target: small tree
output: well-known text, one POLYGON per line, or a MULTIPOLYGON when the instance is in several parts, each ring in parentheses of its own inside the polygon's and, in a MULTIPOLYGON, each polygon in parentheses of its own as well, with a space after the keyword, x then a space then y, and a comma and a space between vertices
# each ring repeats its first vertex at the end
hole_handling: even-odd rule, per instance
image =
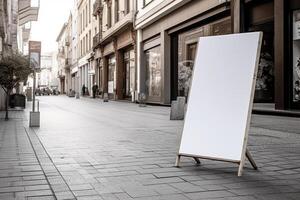
POLYGON ((28 77, 32 72, 32 70, 30 67, 30 63, 28 58, 22 55, 17 53, 14 53, 10 55, 3 58, 0 62, 0 84, 6 94, 6 102, 5 109, 6 111, 5 120, 8 120, 8 112, 9 96, 14 88, 20 83, 18 82, 26 82, 28 77))

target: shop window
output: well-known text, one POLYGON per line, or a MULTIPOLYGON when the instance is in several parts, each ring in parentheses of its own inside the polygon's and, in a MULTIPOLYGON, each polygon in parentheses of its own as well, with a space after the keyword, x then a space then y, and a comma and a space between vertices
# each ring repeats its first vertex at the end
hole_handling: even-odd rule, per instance
POLYGON ((125 94, 124 94, 126 98, 131 98, 134 90, 135 74, 135 65, 134 52, 133 50, 129 50, 124 53, 125 69, 125 79, 124 77, 125 94))
POLYGON ((177 56, 178 60, 177 67, 177 89, 176 96, 183 96, 187 98, 188 96, 191 84, 194 65, 194 60, 195 60, 198 43, 199 37, 211 35, 222 35, 231 33, 231 22, 230 18, 225 18, 206 25, 188 30, 179 34, 178 35, 178 47, 177 56))
POLYGON ((150 101, 151 99, 155 99, 155 101, 159 101, 160 98, 162 94, 161 91, 162 90, 161 83, 162 76, 161 71, 161 64, 160 45, 156 47, 152 48, 145 51, 146 59, 146 92, 150 101))
POLYGON ((248 30, 249 31, 263 31, 263 38, 259 64, 258 68, 256 85, 255 90, 255 94, 254 101, 257 103, 270 103, 274 102, 274 23, 272 22, 268 22, 270 23, 266 23, 259 25, 255 26, 251 26, 248 30))
POLYGON ((293 102, 296 103, 300 103, 300 10, 297 10, 293 12, 293 102))
POLYGON ((113 56, 110 56, 108 60, 108 93, 109 93, 113 94, 116 86, 116 69, 115 71, 116 60, 114 54, 113 56))

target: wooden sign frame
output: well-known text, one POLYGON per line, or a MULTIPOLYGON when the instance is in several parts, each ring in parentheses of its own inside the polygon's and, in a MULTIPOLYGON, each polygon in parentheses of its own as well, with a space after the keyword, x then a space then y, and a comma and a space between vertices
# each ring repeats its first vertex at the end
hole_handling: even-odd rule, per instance
MULTIPOLYGON (((227 159, 202 155, 197 155, 182 153, 180 153, 180 148, 179 150, 176 158, 175 167, 179 167, 181 157, 189 157, 193 158, 196 162, 197 164, 201 164, 200 159, 204 159, 211 160, 228 162, 235 163, 239 165, 238 172, 238 176, 242 176, 243 170, 245 163, 245 159, 247 158, 250 162, 252 166, 256 171, 258 168, 253 158, 250 153, 251 152, 247 149, 248 135, 250 126, 251 116, 252 112, 254 95, 255 91, 255 87, 256 81, 260 55, 262 40, 263 33, 261 32, 257 32, 258 36, 258 44, 254 69, 254 75, 251 87, 251 92, 250 101, 248 107, 247 118, 244 136, 242 148, 241 159, 239 160, 227 159)), ((199 49, 200 47, 201 49, 201 37, 198 44, 199 49)), ((184 128, 181 136, 180 145, 181 147, 181 144, 184 130, 184 128)), ((192 79, 194 76, 195 70, 193 70, 193 72, 192 79)), ((188 113, 189 102, 188 103, 187 107, 187 111, 188 113)), ((183 123, 186 124, 186 118, 183 123)), ((252 34, 250 33, 242 33, 245 34, 252 34)), ((189 93, 189 100, 190 98, 190 94, 192 93, 189 93)), ((200 50, 197 50, 197 54, 198 52, 200 50)), ((193 80, 192 82, 191 86, 193 84, 193 80)), ((213 37, 215 36, 211 36, 209 37, 213 37)), ((211 113, 207 113, 208 115, 211 113)))

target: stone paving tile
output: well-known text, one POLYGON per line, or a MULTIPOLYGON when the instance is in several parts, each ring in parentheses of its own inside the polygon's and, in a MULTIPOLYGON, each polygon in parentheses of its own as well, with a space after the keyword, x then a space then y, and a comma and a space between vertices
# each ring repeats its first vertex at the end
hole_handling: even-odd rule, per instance
MULTIPOLYGON (((197 166, 191 158, 182 158, 181 168, 175 168, 174 164, 183 122, 179 121, 169 121, 169 108, 148 106, 143 109, 134 104, 111 102, 105 104, 88 99, 77 100, 61 97, 41 97, 41 106, 43 115, 48 117, 42 119, 40 128, 28 133, 32 146, 28 142, 28 138, 24 132, 17 134, 21 141, 16 142, 14 137, 5 136, 9 143, 1 143, 3 135, 0 123, 0 144, 5 146, 6 150, 4 154, 0 154, 0 192, 3 187, 3 197, 14 197, 18 192, 20 200, 28 198, 25 187, 33 189, 33 199, 43 198, 72 199, 107 199, 170 200, 212 199, 225 200, 283 199, 292 200, 300 199, 300 126, 297 130, 298 119, 277 117, 253 116, 250 132, 249 143, 249 148, 259 167, 258 171, 252 170, 248 160, 242 177, 237 177, 237 166, 233 164, 203 160, 202 165, 197 166), (53 195, 44 194, 37 196, 35 189, 45 189, 41 191, 53 191, 53 195), (13 188, 23 187, 24 191, 16 192, 6 192, 4 188, 13 188), (16 148, 20 144, 27 147, 21 150, 16 148)), ((22 114, 15 115, 14 124, 22 123, 22 114)), ((18 125, 20 130, 25 125, 18 125)))

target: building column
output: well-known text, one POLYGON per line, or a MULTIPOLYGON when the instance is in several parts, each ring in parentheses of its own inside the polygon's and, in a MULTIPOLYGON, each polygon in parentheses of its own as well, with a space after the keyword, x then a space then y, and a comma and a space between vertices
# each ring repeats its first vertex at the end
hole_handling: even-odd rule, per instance
POLYGON ((243 32, 242 28, 243 24, 243 20, 242 15, 243 11, 242 10, 242 4, 241 0, 231 0, 231 28, 233 33, 238 33, 243 32))
POLYGON ((143 30, 139 29, 137 31, 136 42, 137 40, 136 47, 136 80, 137 85, 136 90, 137 88, 137 93, 139 94, 143 92, 145 92, 145 74, 144 69, 142 69, 143 58, 142 53, 143 55, 142 38, 142 31, 143 30))
POLYGON ((124 75, 124 65, 122 52, 119 51, 121 50, 117 50, 115 51, 116 61, 116 79, 117 77, 116 84, 116 100, 122 100, 124 98, 123 94, 124 80, 125 76, 124 75))
POLYGON ((107 57, 103 56, 103 73, 102 77, 103 75, 102 80, 103 80, 102 84, 103 88, 103 93, 108 93, 108 61, 107 57))
POLYGON ((274 3, 274 43, 275 41, 274 48, 274 71, 275 81, 274 85, 275 89, 275 109, 281 109, 279 110, 287 109, 287 100, 285 97, 285 93, 287 93, 287 91, 285 91, 285 86, 284 53, 285 55, 284 48, 284 0, 275 0, 274 3))
POLYGON ((170 78, 171 71, 170 67, 171 53, 170 55, 171 47, 171 41, 170 37, 167 33, 166 31, 162 31, 161 34, 161 58, 162 76, 162 103, 165 104, 170 104, 171 102, 171 76, 170 78))

